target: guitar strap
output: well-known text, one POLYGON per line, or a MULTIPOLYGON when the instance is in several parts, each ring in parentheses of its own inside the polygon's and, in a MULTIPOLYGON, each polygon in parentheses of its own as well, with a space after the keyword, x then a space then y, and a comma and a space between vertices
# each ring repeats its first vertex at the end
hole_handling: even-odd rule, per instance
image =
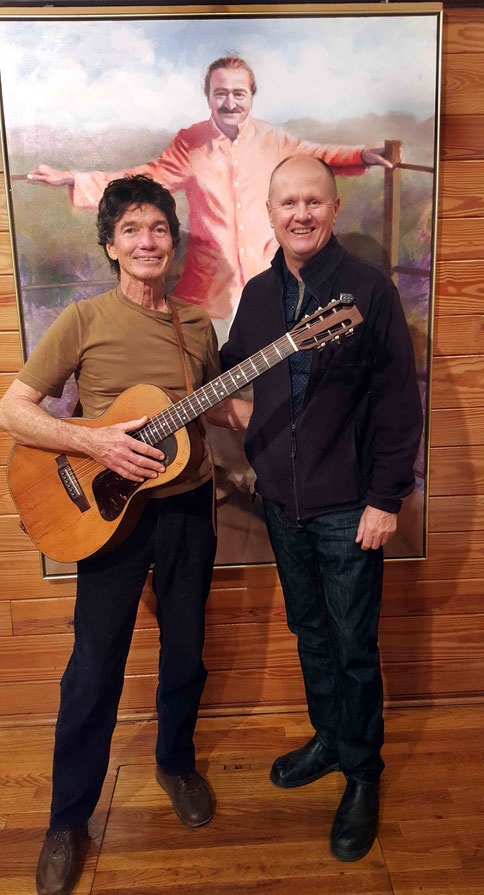
POLYGON ((186 348, 183 335, 178 313, 175 305, 169 296, 166 296, 166 301, 170 310, 173 324, 180 352, 186 385, 187 395, 194 391, 191 377, 186 357, 186 348))
MULTIPOLYGON (((180 353, 185 379, 187 395, 194 391, 192 380, 187 360, 187 352, 178 312, 174 303, 167 294, 166 301, 171 313, 173 325, 180 353)), ((199 416, 196 421, 201 431, 209 459, 212 474, 213 486, 212 509, 212 522, 215 534, 217 534, 216 507, 216 499, 215 466, 213 452, 203 422, 199 416)))

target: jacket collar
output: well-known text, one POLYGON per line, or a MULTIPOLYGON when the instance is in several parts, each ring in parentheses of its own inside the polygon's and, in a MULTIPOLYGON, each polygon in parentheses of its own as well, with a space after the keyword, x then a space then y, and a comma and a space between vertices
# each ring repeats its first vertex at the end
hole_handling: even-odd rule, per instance
MULTIPOLYGON (((337 269, 347 252, 338 242, 333 233, 327 244, 300 269, 300 275, 305 285, 311 294, 317 298, 324 293, 324 286, 337 269)), ((283 251, 280 246, 271 263, 274 270, 279 280, 284 284, 284 256, 283 251)))

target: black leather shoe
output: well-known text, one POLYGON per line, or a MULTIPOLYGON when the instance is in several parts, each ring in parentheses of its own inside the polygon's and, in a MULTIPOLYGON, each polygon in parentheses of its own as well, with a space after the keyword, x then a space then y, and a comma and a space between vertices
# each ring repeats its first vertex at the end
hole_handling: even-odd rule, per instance
POLYGON ((309 742, 302 747, 279 757, 273 764, 270 774, 270 779, 273 784, 282 788, 293 788, 308 784, 334 771, 339 770, 339 765, 336 751, 328 749, 319 742, 315 735, 309 742))
POLYGON ((333 855, 342 861, 349 862, 358 860, 365 856, 371 848, 377 833, 379 809, 379 782, 363 784, 349 779, 334 820, 331 836, 330 845, 333 855))
POLYGON ((82 870, 88 838, 87 824, 62 831, 48 831, 38 860, 36 875, 36 884, 38 895, 69 895, 73 890, 82 870))
POLYGON ((215 799, 208 783, 198 772, 192 770, 183 775, 167 774, 157 764, 156 769, 156 777, 158 782, 171 799, 176 814, 183 823, 191 827, 197 827, 208 823, 212 818, 215 812, 215 799))

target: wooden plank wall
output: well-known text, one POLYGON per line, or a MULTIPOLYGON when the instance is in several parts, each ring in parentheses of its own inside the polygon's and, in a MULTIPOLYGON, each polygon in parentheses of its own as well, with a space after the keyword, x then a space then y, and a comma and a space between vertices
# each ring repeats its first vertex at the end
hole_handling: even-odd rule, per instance
MULTIPOLYGON (((391 562, 386 568, 381 640, 387 701, 393 702, 459 701, 482 698, 484 678, 484 570, 483 547, 484 511, 484 362, 481 350, 484 295, 484 9, 461 9, 445 12, 444 36, 441 170, 435 335, 433 354, 429 556, 424 562, 391 562)), ((73 580, 41 580, 39 554, 21 530, 6 488, 5 466, 10 445, 8 437, 0 432, 0 722, 43 720, 54 716, 58 703, 59 681, 71 649, 75 584, 73 580)), ((204 697, 205 711, 291 709, 304 702, 294 638, 287 631, 279 586, 273 567, 217 570, 208 609, 206 660, 210 673, 204 697)), ((150 588, 146 586, 133 641, 121 709, 124 717, 152 713, 154 704, 157 639, 150 588)), ((21 363, 3 178, 0 187, 0 395, 5 390, 21 363)))

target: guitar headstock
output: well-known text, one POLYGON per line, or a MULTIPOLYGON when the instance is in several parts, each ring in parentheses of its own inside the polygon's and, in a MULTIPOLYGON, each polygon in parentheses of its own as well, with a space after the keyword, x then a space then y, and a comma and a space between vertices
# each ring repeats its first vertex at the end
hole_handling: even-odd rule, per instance
POLYGON ((353 296, 345 295, 331 302, 323 308, 319 308, 316 312, 303 318, 288 334, 295 347, 299 350, 303 350, 317 347, 320 351, 330 342, 339 340, 342 335, 351 336, 355 327, 361 323, 363 319, 355 303, 353 296))

